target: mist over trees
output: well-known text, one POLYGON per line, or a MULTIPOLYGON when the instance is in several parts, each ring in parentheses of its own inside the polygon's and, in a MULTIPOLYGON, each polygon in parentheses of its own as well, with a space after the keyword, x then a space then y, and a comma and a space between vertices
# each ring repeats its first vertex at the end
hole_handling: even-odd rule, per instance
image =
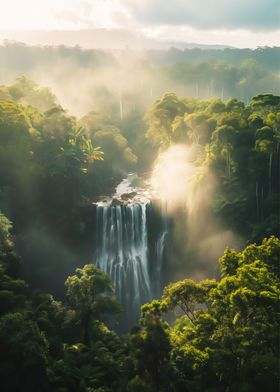
POLYGON ((161 98, 157 100, 146 114, 145 119, 148 124, 147 136, 152 143, 160 149, 164 149, 175 143, 184 143, 190 145, 204 146, 203 161, 202 165, 206 166, 216 174, 219 180, 219 192, 214 196, 213 207, 219 216, 238 232, 247 237, 256 240, 261 238, 265 235, 278 234, 278 216, 279 206, 277 198, 279 183, 278 179, 279 167, 279 113, 280 97, 269 94, 258 95, 251 100, 246 107, 243 102, 233 99, 223 101, 219 99, 205 100, 199 100, 191 98, 179 97, 173 93, 167 93, 161 98), (244 222, 244 215, 247 217, 244 222))
MULTIPOLYGON (((278 68, 279 48, 207 50, 194 49, 190 50, 148 51, 127 62, 120 60, 123 54, 63 47, 28 47, 21 44, 7 43, 0 47, 0 158, 0 384, 2 391, 129 392, 201 392, 250 392, 275 391, 279 382, 279 260, 280 252, 279 231, 280 105, 278 68), (116 332, 122 313, 109 277, 93 265, 93 238, 91 204, 100 197, 112 193, 116 185, 132 170, 142 174, 151 171, 159 154, 177 145, 194 148, 197 153, 191 164, 198 169, 197 184, 202 188, 209 174, 215 178, 215 191, 206 194, 207 208, 218 223, 241 238, 242 250, 226 249, 221 258, 204 271, 204 279, 198 279, 195 272, 197 257, 191 248, 173 254, 165 279, 166 286, 160 298, 142 306, 140 322, 124 334, 116 332), (75 112, 69 111, 80 99, 75 112)), ((190 239, 184 224, 172 230, 179 230, 181 245, 190 239)), ((182 224, 182 211, 178 208, 176 218, 182 224)), ((207 248, 203 258, 209 260, 211 252, 207 248)), ((207 219, 203 217, 201 225, 207 226, 207 219)))
POLYGON ((254 96, 261 93, 268 93, 279 94, 279 66, 280 56, 278 47, 271 48, 267 47, 255 49, 225 49, 221 50, 193 49, 180 50, 173 48, 169 50, 148 51, 118 50, 113 51, 83 49, 77 46, 70 48, 63 46, 54 47, 48 46, 35 46, 31 47, 18 43, 8 42, 0 47, 0 83, 8 84, 13 82, 16 77, 23 74, 41 85, 51 87, 57 96, 61 105, 67 108, 73 114, 80 117, 93 110, 121 119, 139 113, 141 119, 145 112, 155 99, 167 92, 174 92, 180 95, 188 95, 201 99, 206 99, 214 97, 225 99, 232 97, 240 99, 246 103, 254 96), (79 84, 79 95, 75 88, 79 84))
POLYGON ((111 293, 111 287, 108 277, 91 265, 87 265, 65 281, 69 303, 63 304, 49 295, 30 290, 27 284, 8 269, 9 250, 14 248, 9 232, 10 223, 2 214, 1 221, 1 237, 8 245, 1 254, 0 297, 1 385, 8 391, 22 390, 47 391, 51 390, 88 391, 96 390, 105 391, 209 391, 240 390, 249 391, 276 390, 278 383, 278 362, 279 326, 278 303, 280 291, 278 266, 280 246, 279 240, 274 237, 263 241, 260 246, 250 245, 241 253, 228 249, 220 260, 222 278, 218 281, 212 280, 197 282, 187 279, 170 285, 165 289, 161 300, 144 305, 139 326, 133 328, 127 339, 122 338, 112 331, 99 319, 103 312, 113 313, 116 305, 112 297, 102 295, 103 292, 111 293), (164 313, 176 310, 176 323, 170 326, 163 318, 164 313))

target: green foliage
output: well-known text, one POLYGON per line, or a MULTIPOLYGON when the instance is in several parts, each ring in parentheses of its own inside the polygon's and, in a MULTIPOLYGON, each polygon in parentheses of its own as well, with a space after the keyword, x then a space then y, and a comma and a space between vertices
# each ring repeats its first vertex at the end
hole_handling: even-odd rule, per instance
POLYGON ((0 343, 2 348, 0 358, 1 379, 0 384, 1 390, 12 391, 19 390, 24 391, 43 391, 64 389, 72 391, 101 390, 108 392, 122 392, 128 381, 128 366, 129 360, 122 340, 98 319, 105 313, 112 312, 119 309, 112 295, 112 288, 109 278, 91 264, 77 270, 77 275, 68 277, 66 284, 67 294, 73 309, 54 299, 52 295, 31 291, 23 280, 16 279, 9 274, 11 259, 7 257, 13 248, 12 238, 10 232, 11 222, 1 213, 0 227, 1 239, 1 257, 6 261, 0 267, 0 343), (84 344, 88 337, 91 339, 84 344), (86 332, 88 327, 89 336, 86 332))
POLYGON ((251 106, 255 108, 255 107, 259 108, 260 107, 279 106, 280 102, 280 98, 277 96, 272 95, 274 94, 261 94, 251 99, 251 106))
POLYGON ((127 137, 124 131, 125 124, 114 117, 113 112, 108 114, 91 111, 79 120, 79 124, 86 129, 87 137, 91 140, 94 145, 99 145, 104 153, 104 160, 101 165, 99 162, 95 165, 96 171, 90 170, 89 175, 94 176, 93 180, 100 186, 99 193, 104 194, 108 188, 109 193, 112 188, 112 184, 117 184, 125 174, 136 169, 138 162, 138 158, 134 151, 133 143, 139 147, 139 145, 136 141, 137 131, 137 126, 135 125, 133 120, 127 120, 129 128, 127 137), (132 124, 136 136, 131 138, 131 130, 132 124), (130 134, 130 140, 127 139, 130 134))
MULTIPOLYGON (((154 301, 150 304, 144 305, 142 308, 142 317, 140 321, 140 327, 131 332, 130 342, 132 353, 135 363, 136 373, 140 375, 145 390, 150 391, 146 386, 150 385, 152 391, 159 391, 164 387, 166 380, 166 373, 170 373, 169 359, 171 347, 170 345, 169 330, 168 324, 161 318, 162 307, 160 305, 159 301, 154 301)), ((136 385, 141 381, 134 381, 131 385, 136 385)))
MULTIPOLYGON (((82 254, 81 263, 85 258, 86 214, 81 212, 96 196, 113 187, 118 177, 136 167, 138 157, 151 163, 149 155, 177 143, 194 144, 201 153, 196 163, 216 176, 219 190, 213 201, 213 209, 217 217, 251 242, 254 238, 260 243, 264 235, 278 234, 279 216, 279 186, 280 98, 271 94, 262 94, 252 98, 248 106, 236 99, 193 99, 168 93, 154 103, 145 116, 148 127, 145 139, 140 107, 130 116, 116 120, 116 108, 111 115, 91 112, 79 122, 61 107, 49 89, 40 87, 22 75, 11 86, 0 86, 0 209, 0 275, 0 386, 2 391, 137 392, 167 391, 222 392, 276 390, 278 384, 279 310, 280 285, 279 278, 280 241, 275 237, 267 238, 260 245, 250 244, 241 253, 228 248, 220 259, 221 279, 197 282, 187 279, 167 285, 161 298, 143 306, 140 322, 127 337, 120 337, 104 323, 119 311, 109 278, 93 265, 87 264, 66 279, 66 299, 60 292, 60 302, 53 296, 33 289, 48 287, 56 280, 64 280, 77 253, 82 254), (167 312, 167 319, 177 318, 170 327, 164 318, 167 312), (15 253, 14 240, 23 261, 15 253), (149 149, 149 141, 154 147, 149 149)), ((202 84, 229 97, 229 89, 237 97, 250 95, 260 88, 253 85, 258 79, 258 87, 267 81, 268 75, 255 61, 249 60, 237 67, 226 63, 169 66, 156 72, 162 77, 186 83, 190 79, 198 97, 202 84)), ((107 105, 112 103, 107 92, 103 98, 107 105)), ((57 48, 59 53, 67 53, 67 48, 57 48)), ((141 65, 149 72, 155 72, 153 68, 141 65)), ((273 85, 277 78, 270 74, 273 85)), ((78 58, 83 51, 76 49, 78 58)))
POLYGON ((118 172, 134 166, 137 161, 137 156, 133 152, 129 145, 128 141, 122 132, 114 123, 114 119, 110 118, 109 116, 102 113, 90 112, 80 120, 80 124, 85 127, 88 135, 94 143, 100 145, 105 154, 105 160, 109 162, 112 166, 112 170, 118 172))
POLYGON ((212 286, 215 287, 215 281, 205 281, 200 283, 196 283, 190 279, 186 279, 176 283, 171 284, 164 289, 163 300, 167 305, 169 309, 180 308, 182 312, 186 314, 189 319, 193 322, 196 317, 195 310, 195 306, 198 304, 202 304, 206 302, 208 293, 212 286))
POLYGON ((12 85, 7 88, 12 98, 16 101, 20 102, 24 104, 31 105, 37 107, 40 111, 45 111, 56 105, 57 100, 54 94, 50 90, 49 88, 45 87, 39 87, 34 81, 29 79, 26 76, 22 75, 16 78, 16 82, 12 85))
MULTIPOLYGON (((3 390, 42 391, 50 390, 123 392, 154 391, 231 391, 261 392, 265 388, 269 391, 275 390, 278 384, 279 306, 280 291, 279 268, 280 240, 274 237, 263 240, 261 245, 251 244, 240 252, 227 249, 220 261, 222 277, 220 281, 208 280, 197 282, 187 279, 167 286, 161 299, 142 306, 142 313, 139 326, 133 328, 128 338, 121 338, 100 320, 107 313, 112 314, 117 308, 109 278, 93 265, 87 265, 68 278, 65 283, 70 307, 54 299, 52 295, 29 291, 25 282, 8 274, 10 264, 2 265, 0 271, 0 300, 1 305, 0 334, 1 353, 0 358, 1 378, 0 385, 3 390), (172 327, 164 320, 163 315, 174 311, 178 318, 172 327), (178 307, 186 314, 178 315, 178 307)), ((13 249, 10 221, 1 214, 1 240, 3 257, 13 249)))
POLYGON ((22 313, 9 313, 1 317, 0 324, 0 334, 1 354, 0 358, 1 366, 1 383, 7 391, 21 390, 26 391, 30 390, 45 391, 48 383, 46 371, 48 348, 48 344, 44 334, 39 329, 35 322, 28 320, 22 313))
POLYGON ((129 392, 148 392, 152 391, 151 387, 150 387, 137 375, 128 383, 127 390, 129 392))
POLYGON ((102 129, 97 131, 93 136, 93 141, 102 147, 107 158, 112 165, 112 169, 116 171, 120 170, 121 171, 128 167, 132 167, 137 161, 137 157, 133 154, 132 150, 128 147, 128 143, 126 139, 117 128, 111 127, 106 128, 108 129, 102 129))
MULTIPOLYGON (((48 263, 50 270, 57 270, 56 264, 68 264, 69 254, 73 254, 74 259, 78 253, 76 244, 82 234, 82 207, 98 194, 102 178, 98 178, 96 167, 97 163, 102 164, 103 152, 93 144, 83 128, 78 127, 76 120, 54 102, 46 108, 49 109, 43 113, 38 109, 31 106, 25 106, 26 102, 37 105, 37 103, 22 99, 31 96, 39 87, 33 82, 24 77, 19 77, 16 83, 17 89, 23 92, 16 97, 10 97, 11 101, 0 100, 0 209, 14 221, 14 233, 19 239, 20 252, 23 259, 22 267, 27 277, 33 275, 30 282, 36 286, 42 287, 42 280, 47 281, 53 280, 50 275, 43 277, 44 272, 40 271, 40 265, 46 257, 46 246, 51 254, 50 258, 54 261, 48 263), (35 275, 31 272, 36 270, 35 275)), ((112 187, 112 178, 107 181, 112 187)), ((67 272, 62 274, 64 280, 69 268, 67 272)), ((11 269, 13 264, 9 263, 11 269)))
POLYGON ((178 97, 174 94, 165 94, 162 98, 157 100, 148 112, 145 117, 149 127, 146 135, 160 150, 168 148, 171 144, 182 143, 192 146, 196 145, 201 151, 200 158, 196 163, 202 165, 204 173, 209 173, 216 178, 219 191, 214 197, 212 204, 215 215, 235 231, 247 238, 260 241, 264 235, 276 235, 278 231, 277 219, 279 208, 279 144, 280 138, 279 105, 279 97, 271 94, 260 95, 253 98, 247 106, 235 99, 230 99, 225 103, 218 99, 204 100, 193 99, 184 97, 178 97))
POLYGON ((90 139, 85 136, 85 131, 82 127, 76 128, 74 127, 68 134, 60 148, 61 154, 57 155, 58 160, 57 164, 55 168, 56 169, 63 172, 64 176, 67 176, 68 173, 74 172, 78 162, 79 166, 79 170, 84 173, 88 173, 88 166, 89 162, 95 162, 93 161, 103 160, 103 153, 100 149, 100 147, 94 148, 90 139))
POLYGON ((4 255, 4 254, 7 249, 7 248, 11 248, 13 245, 12 239, 10 231, 12 227, 12 224, 10 220, 2 213, 0 213, 0 250, 2 255, 4 255))
POLYGON ((79 319, 83 330, 83 342, 88 345, 91 343, 91 324, 94 319, 100 319, 104 314, 118 311, 118 304, 116 300, 112 295, 113 291, 109 277, 106 275, 92 264, 88 264, 82 269, 76 269, 76 275, 70 276, 67 279, 65 283, 66 289, 66 294, 70 303, 70 304, 77 313, 79 319))
MULTIPOLYGON (((184 103, 177 98, 176 94, 170 93, 166 93, 162 98, 157 100, 153 105, 151 109, 147 112, 145 116, 145 120, 149 123, 149 128, 146 135, 151 141, 164 148, 168 147, 172 141, 172 122, 176 119, 183 114, 186 109, 184 103)), ((177 127, 173 127, 174 131, 177 127)))
POLYGON ((81 343, 64 345, 63 357, 53 363, 51 370, 51 375, 52 383, 58 387, 66 387, 72 390, 83 392, 87 390, 103 390, 107 392, 116 391, 122 391, 122 383, 126 381, 126 376, 123 371, 125 358, 122 342, 113 332, 108 330, 102 323, 96 322, 94 326, 94 341, 91 348, 88 347, 81 343))
MULTIPOLYGON (((213 281, 207 285, 209 289, 204 300, 207 305, 207 310, 200 309, 190 324, 186 317, 179 318, 172 329, 171 334, 172 351, 171 356, 180 372, 186 379, 186 384, 193 390, 207 390, 212 388, 217 391, 230 390, 262 391, 264 387, 271 391, 277 388, 278 379, 277 370, 277 349, 279 342, 279 302, 280 294, 279 267, 276 261, 280 253, 280 240, 274 237, 263 241, 262 245, 250 245, 243 252, 226 251, 220 262, 222 266, 222 278, 217 284, 213 281), (266 366, 265 372, 258 368, 261 363, 266 366)), ((174 291, 177 295, 176 303, 188 303, 187 299, 191 298, 193 306, 201 304, 201 296, 197 294, 197 283, 188 280, 176 283, 167 288, 163 297, 164 302, 170 297, 174 299, 174 291)))
MULTIPOLYGON (((15 279, 8 275, 6 270, 0 265, 0 314, 4 314, 4 313, 18 309, 23 306, 27 289, 27 285, 24 281, 19 279, 15 279)), ((8 267, 8 272, 10 269, 8 267)))

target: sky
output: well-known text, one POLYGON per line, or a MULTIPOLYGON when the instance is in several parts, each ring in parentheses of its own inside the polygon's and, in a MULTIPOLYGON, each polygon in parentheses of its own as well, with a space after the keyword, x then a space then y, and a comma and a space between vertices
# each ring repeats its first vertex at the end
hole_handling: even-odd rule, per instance
POLYGON ((280 0, 274 0, 123 0, 0 0, 0 31, 28 30, 75 30, 99 28, 116 29, 124 29, 150 38, 191 42, 196 42, 202 44, 217 44, 230 45, 238 47, 278 46, 280 41, 280 0))

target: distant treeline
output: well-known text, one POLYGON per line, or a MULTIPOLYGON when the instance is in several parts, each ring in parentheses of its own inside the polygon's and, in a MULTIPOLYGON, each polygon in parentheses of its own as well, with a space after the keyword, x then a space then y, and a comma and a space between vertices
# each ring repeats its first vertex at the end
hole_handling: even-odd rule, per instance
POLYGON ((259 47, 256 49, 248 49, 250 48, 242 49, 235 48, 213 49, 203 49, 197 48, 181 50, 174 47, 167 50, 149 50, 147 53, 147 58, 149 58, 152 63, 159 65, 168 65, 178 63, 185 63, 196 64, 204 62, 216 63, 219 62, 227 62, 236 66, 238 66, 245 60, 250 58, 254 60, 259 64, 270 70, 279 70, 280 64, 280 47, 259 47))
POLYGON ((113 110, 121 119, 138 110, 142 116, 152 102, 166 92, 174 92, 180 95, 187 95, 202 99, 216 97, 223 99, 233 97, 243 100, 246 104, 255 95, 263 93, 279 94, 279 69, 280 47, 269 47, 254 49, 191 49, 181 50, 174 48, 167 50, 149 50, 137 53, 130 50, 109 51, 92 49, 86 50, 79 47, 51 46, 28 46, 20 43, 6 42, 0 49, 0 83, 9 83, 20 74, 24 74, 40 84, 51 86, 55 91, 61 104, 76 115, 81 116, 92 110, 104 112, 111 115, 113 110), (77 94, 77 83, 80 89, 77 94))
POLYGON ((7 67, 24 71, 29 69, 37 65, 38 61, 42 63, 69 59, 74 63, 85 67, 110 65, 117 65, 117 57, 123 57, 126 52, 130 58, 143 58, 152 64, 157 66, 170 65, 180 63, 197 64, 207 62, 212 63, 227 62, 238 67, 245 60, 250 58, 268 70, 273 71, 279 70, 280 64, 280 47, 259 47, 256 49, 240 49, 236 48, 210 49, 193 48, 184 50, 173 47, 167 50, 159 49, 150 49, 144 50, 139 53, 129 49, 112 50, 90 49, 84 49, 79 46, 72 47, 68 47, 64 45, 54 46, 29 46, 23 43, 6 40, 0 47, 0 67, 7 67))
POLYGON ((101 50, 84 50, 78 46, 74 47, 67 47, 63 45, 59 46, 28 46, 22 43, 7 41, 5 44, 0 46, 0 68, 6 68, 18 72, 26 72, 39 65, 50 64, 54 65, 60 61, 68 60, 77 65, 82 67, 103 66, 108 65, 112 66, 118 64, 112 53, 101 50))

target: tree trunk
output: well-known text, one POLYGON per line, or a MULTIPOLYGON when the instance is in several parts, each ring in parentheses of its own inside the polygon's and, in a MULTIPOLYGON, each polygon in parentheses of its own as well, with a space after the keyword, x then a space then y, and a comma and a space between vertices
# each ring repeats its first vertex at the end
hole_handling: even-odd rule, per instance
POLYGON ((258 183, 256 180, 256 206, 257 216, 257 220, 259 217, 259 194, 258 187, 258 183))
POLYGON ((273 154, 271 151, 269 158, 269 193, 271 193, 272 187, 271 181, 272 177, 272 162, 273 154))
POLYGON ((86 346, 90 346, 90 324, 91 316, 89 311, 88 311, 83 318, 82 322, 83 334, 83 342, 86 346))

